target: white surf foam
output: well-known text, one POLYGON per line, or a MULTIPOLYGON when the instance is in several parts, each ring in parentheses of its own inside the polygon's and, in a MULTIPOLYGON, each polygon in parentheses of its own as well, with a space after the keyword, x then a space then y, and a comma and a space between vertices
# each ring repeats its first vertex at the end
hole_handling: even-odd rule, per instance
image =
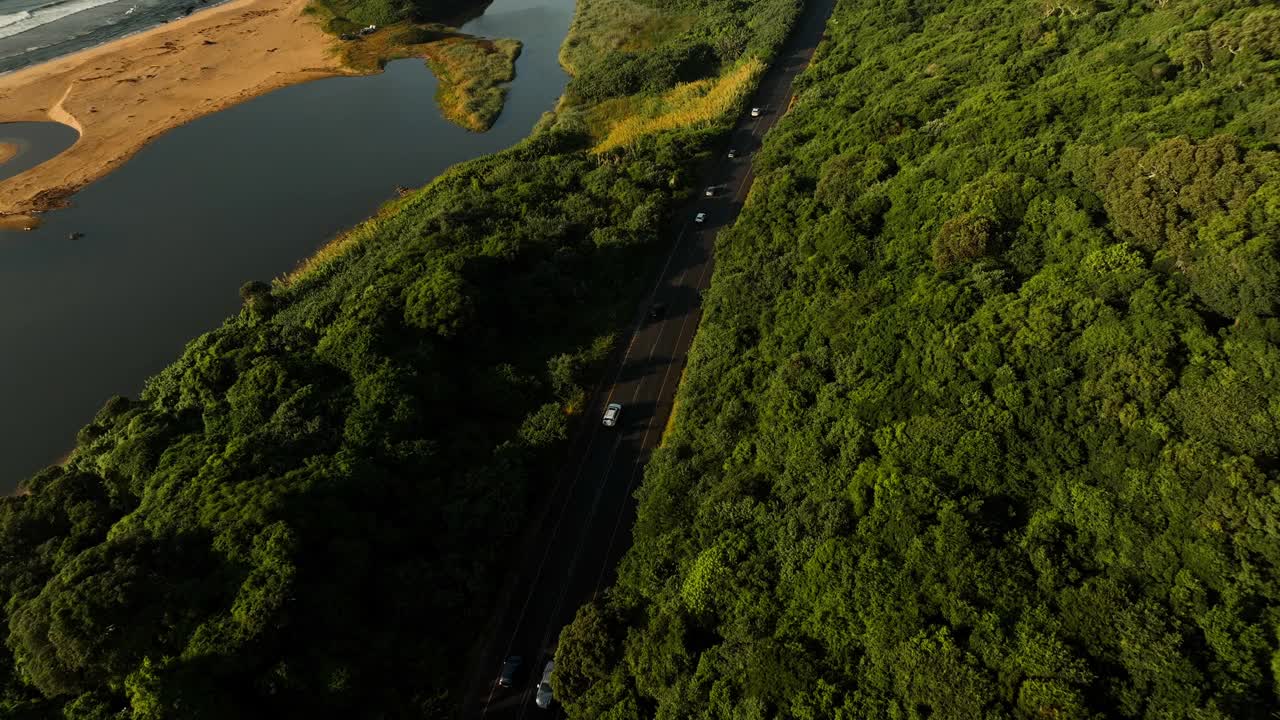
POLYGON ((0 38, 6 38, 92 8, 118 1, 116 0, 65 0, 44 5, 34 9, 4 15, 0 15, 0 38))

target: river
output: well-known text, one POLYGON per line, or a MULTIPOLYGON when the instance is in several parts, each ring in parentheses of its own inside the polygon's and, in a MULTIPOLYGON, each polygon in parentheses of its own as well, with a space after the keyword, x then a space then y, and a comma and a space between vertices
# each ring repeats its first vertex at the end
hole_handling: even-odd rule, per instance
POLYGON ((144 380, 176 358, 187 341, 214 327, 239 307, 238 288, 249 279, 267 280, 287 272, 336 233, 370 215, 400 185, 418 187, 456 163, 507 148, 525 137, 542 114, 553 107, 568 80, 556 58, 573 13, 573 0, 497 0, 461 30, 490 38, 513 37, 525 43, 504 111, 489 133, 473 134, 443 119, 434 100, 436 82, 422 60, 400 60, 376 76, 330 78, 282 89, 173 130, 151 143, 119 169, 73 196, 72 207, 47 214, 38 230, 0 233, 0 409, 0 491, 11 492, 21 479, 64 456, 74 445, 75 434, 111 394, 138 395, 144 380))

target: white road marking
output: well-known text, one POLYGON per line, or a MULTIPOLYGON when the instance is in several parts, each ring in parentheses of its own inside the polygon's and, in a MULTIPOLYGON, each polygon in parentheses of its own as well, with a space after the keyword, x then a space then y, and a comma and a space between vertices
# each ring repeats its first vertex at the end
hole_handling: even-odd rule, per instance
MULTIPOLYGON (((509 656, 550 553, 569 506, 573 491, 581 477, 586 461, 591 455, 590 450, 601 428, 597 424, 592 431, 583 455, 574 474, 574 478, 536 572, 503 657, 509 656)), ((628 345, 605 402, 610 402, 622 373, 626 368, 631 352, 643 326, 643 318, 633 329, 628 345)), ((586 538, 585 530, 589 529, 604 488, 606 484, 602 483, 596 493, 584 532, 577 545, 567 575, 571 577, 586 538)), ((679 231, 676 242, 667 258, 650 295, 651 304, 662 283, 670 264, 681 244, 688 225, 687 220, 679 231)), ((641 440, 640 452, 628 481, 625 497, 629 497, 637 472, 643 465, 641 458, 657 414, 651 416, 641 440)), ((611 551, 622 518, 625 513, 626 506, 625 502, 617 517, 605 555, 605 564, 598 575, 596 587, 597 593, 608 563, 608 556, 611 551)), ((604 475, 607 479, 611 471, 622 437, 620 434, 615 440, 604 475)), ((663 382, 659 389, 655 406, 660 401, 674 364, 674 357, 663 374, 663 382)), ((521 696, 522 701, 519 716, 522 719, 528 707, 526 702, 530 689, 536 686, 536 680, 521 696)), ((739 201, 742 189, 753 176, 749 167, 747 173, 734 195, 735 202, 739 201)), ((552 614, 552 622, 559 611, 568 583, 564 583, 552 614)), ((651 361, 665 329, 665 324, 660 328, 658 337, 651 346, 648 360, 651 361)), ((794 82, 799 73, 794 73, 788 85, 786 100, 789 105, 793 96, 794 82)), ((763 113, 752 122, 750 135, 754 137, 764 118, 763 113)), ((705 274, 711 265, 710 256, 704 264, 704 269, 695 288, 700 291, 705 274)), ((677 338, 677 348, 682 340, 685 326, 691 313, 687 313, 682 322, 677 338)), ((486 715, 493 698, 494 689, 492 685, 481 716, 486 715)), ((635 402, 647 376, 642 376, 631 399, 635 402)), ((563 479, 562 474, 553 486, 552 495, 557 492, 563 479)), ((550 624, 543 636, 541 645, 545 647, 551 628, 550 624)), ((683 283, 684 275, 683 269, 676 285, 683 283)), ((764 129, 766 133, 777 123, 772 123, 764 129)), ((790 70, 790 60, 784 69, 790 70)))
MULTIPOLYGON (((592 522, 607 483, 601 483, 598 487, 581 534, 570 562, 565 574, 566 580, 561 583, 560 590, 543 635, 538 644, 538 661, 542 659, 542 651, 546 648, 569 586, 569 582, 581 556, 581 551, 589 533, 587 531, 591 528, 592 522)), ((529 673, 529 682, 521 695, 520 709, 517 717, 522 718, 527 710, 529 694, 536 688, 539 677, 533 673, 529 673)), ((614 463, 622 438, 620 433, 615 439, 614 445, 610 452, 610 457, 605 473, 606 478, 614 463)))
MULTIPOLYGON (((622 519, 625 515, 637 472, 644 466, 644 452, 648 437, 656 417, 656 412, 650 419, 640 445, 640 453, 638 454, 625 490, 623 504, 618 512, 605 553, 603 563, 593 590, 593 599, 597 596, 605 573, 609 566, 609 559, 622 519)), ((655 404, 655 409, 661 402, 663 392, 675 364, 674 356, 664 371, 662 384, 659 389, 655 404)), ((694 290, 701 291, 703 281, 712 264, 712 260, 709 254, 694 288, 694 290)), ((683 340, 686 325, 689 319, 695 313, 691 312, 684 316, 677 336, 676 347, 679 348, 683 340)), ((700 300, 694 310, 700 311, 700 300)), ((662 418, 665 426, 666 418, 662 418)))
MULTIPOLYGON (((530 585, 515 626, 502 657, 508 657, 521 628, 530 603, 557 537, 573 495, 573 491, 581 477, 586 461, 591 455, 590 450, 600 431, 601 425, 595 424, 589 437, 588 444, 579 462, 572 482, 551 535, 530 585)), ((611 384, 606 403, 612 401, 613 390, 617 385, 624 370, 642 325, 642 321, 633 328, 627 349, 611 384)), ((688 226, 687 221, 680 229, 675 243, 664 264, 658 280, 650 294, 650 299, 657 292, 674 256, 679 249, 688 226)), ((495 686, 491 684, 491 689, 482 709, 481 718, 485 717, 493 700, 495 686)), ((551 491, 553 497, 558 490, 564 476, 559 476, 551 491)))

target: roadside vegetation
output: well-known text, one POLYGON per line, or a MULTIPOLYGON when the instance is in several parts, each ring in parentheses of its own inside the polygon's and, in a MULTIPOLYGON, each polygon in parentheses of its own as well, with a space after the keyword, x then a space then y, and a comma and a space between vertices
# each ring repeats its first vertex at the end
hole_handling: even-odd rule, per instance
POLYGON ((866 718, 1263 718, 1280 706, 1280 155, 1280 10, 1255 0, 1060 2, 840 0, 815 64, 800 78, 801 98, 756 157, 756 187, 736 226, 719 237, 714 280, 679 395, 680 416, 647 468, 631 549, 605 599, 584 608, 561 636, 553 685, 573 718, 861 719, 866 718))
MULTIPOLYGON (((393 200, 375 217, 346 233, 285 279, 242 286, 243 310, 192 343, 173 364, 149 380, 138 398, 113 397, 79 434, 71 458, 26 480, 18 496, 0 499, 0 599, 6 650, 0 653, 0 715, 17 718, 111 718, 452 717, 500 593, 507 563, 519 558, 516 541, 562 463, 575 413, 599 411, 582 404, 616 338, 622 336, 671 238, 665 230, 672 205, 690 194, 693 168, 721 143, 732 116, 646 134, 627 146, 600 154, 583 118, 591 103, 580 100, 550 115, 519 147, 457 166, 424 188, 393 200)), ((714 78, 754 57, 767 59, 786 30, 724 56, 698 47, 715 45, 729 13, 771 13, 788 27, 795 13, 778 15, 776 0, 735 3, 654 3, 657 12, 699 16, 698 23, 658 41, 651 50, 712 59, 635 91, 659 97, 682 83, 714 78)), ((642 64, 644 55, 617 52, 599 61, 642 64)), ((346 8, 344 18, 381 24, 384 17, 346 8)))
POLYGON ((724 116, 742 105, 753 91, 767 65, 757 57, 750 57, 734 67, 728 69, 719 77, 684 83, 658 96, 631 96, 606 100, 587 111, 587 121, 594 134, 602 138, 593 150, 599 154, 613 149, 633 147, 647 136, 678 128, 709 127, 722 120, 724 116))

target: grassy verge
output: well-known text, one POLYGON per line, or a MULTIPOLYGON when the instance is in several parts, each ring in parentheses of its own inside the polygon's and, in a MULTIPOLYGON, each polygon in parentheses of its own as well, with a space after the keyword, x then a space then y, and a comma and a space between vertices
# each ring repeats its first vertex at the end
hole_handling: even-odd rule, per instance
POLYGON ((560 64, 572 74, 577 75, 587 64, 613 50, 628 52, 640 52, 651 49, 668 37, 681 33, 694 25, 696 17, 689 12, 666 13, 631 0, 578 0, 574 18, 559 55, 560 64))
POLYGON ((722 119, 744 101, 755 87, 757 80, 766 67, 760 59, 752 57, 714 78, 685 83, 657 97, 628 96, 604 101, 586 113, 587 121, 594 137, 601 138, 594 150, 599 153, 622 147, 633 147, 641 138, 664 131, 709 125, 722 119))
POLYGON ((507 91, 506 84, 515 78, 515 61, 523 47, 518 40, 508 39, 490 40, 459 35, 428 44, 425 49, 428 63, 439 81, 437 100, 445 116, 467 129, 478 132, 487 131, 502 111, 507 91))
MULTIPOLYGON (((681 397, 678 393, 673 402, 672 409, 668 417, 661 437, 659 441, 659 447, 665 446, 668 438, 672 432, 675 426, 681 403, 681 397)), ((680 383, 684 380, 685 373, 682 369, 680 383)))

